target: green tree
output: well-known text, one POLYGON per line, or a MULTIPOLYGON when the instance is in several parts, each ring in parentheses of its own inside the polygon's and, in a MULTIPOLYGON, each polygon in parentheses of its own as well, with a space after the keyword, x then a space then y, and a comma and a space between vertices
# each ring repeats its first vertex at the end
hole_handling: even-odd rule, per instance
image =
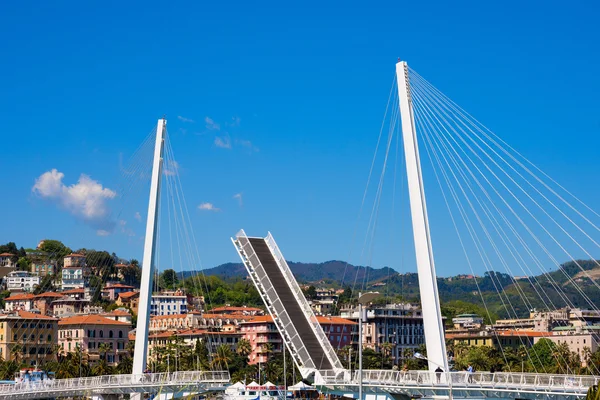
POLYGON ((92 374, 95 376, 100 376, 109 375, 113 374, 113 368, 108 365, 105 359, 103 359, 96 363, 92 369, 92 374))
POLYGON ((159 283, 161 287, 169 289, 173 289, 178 285, 179 281, 177 274, 174 269, 167 269, 160 274, 159 283))
POLYGON ((105 363, 106 362, 107 356, 107 352, 110 351, 110 347, 108 343, 100 343, 98 347, 98 349, 99 353, 102 355, 102 359, 105 363))
POLYGON ((48 258, 57 260, 57 263, 59 267, 63 266, 64 257, 73 252, 70 248, 64 245, 61 241, 48 239, 44 239, 42 244, 39 249, 39 250, 44 252, 48 254, 48 258))
POLYGON ((227 369, 229 364, 233 358, 233 353, 231 349, 228 345, 222 343, 216 350, 211 363, 211 368, 215 369, 223 368, 221 369, 227 369))
POLYGON ((252 352, 251 343, 246 339, 243 338, 238 341, 236 349, 236 353, 242 356, 242 357, 246 357, 252 352))
POLYGON ((315 286, 311 285, 304 291, 304 294, 307 300, 312 300, 316 299, 317 295, 315 286))

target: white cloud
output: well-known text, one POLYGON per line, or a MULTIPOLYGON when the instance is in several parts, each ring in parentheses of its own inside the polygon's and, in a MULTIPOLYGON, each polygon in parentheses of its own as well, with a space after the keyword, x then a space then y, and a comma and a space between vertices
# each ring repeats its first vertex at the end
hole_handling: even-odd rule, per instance
POLYGON ((140 212, 136 212, 134 215, 134 217, 137 221, 141 222, 142 218, 140 212))
POLYGON ((236 127, 240 126, 241 119, 239 118, 241 117, 234 116, 236 117, 232 117, 230 122, 229 122, 225 124, 231 127, 236 127))
POLYGON ((214 142, 215 146, 219 147, 220 148, 231 149, 231 141, 229 137, 228 136, 224 136, 222 137, 216 136, 214 142))
POLYGON ((205 211, 212 211, 217 212, 215 211, 220 211, 220 209, 216 207, 211 203, 207 202, 205 202, 198 205, 198 209, 205 211))
POLYGON ((243 205, 243 197, 241 192, 236 194, 233 197, 233 199, 237 199, 240 207, 243 205))
POLYGON ((101 230, 97 230, 96 232, 98 236, 109 236, 110 234, 110 232, 106 230, 100 229, 101 230))
POLYGON ((190 123, 194 123, 195 121, 191 119, 181 116, 176 117, 181 121, 183 122, 190 123))
POLYGON ((110 218, 110 209, 108 205, 108 201, 116 197, 116 192, 108 188, 103 187, 98 181, 92 179, 85 174, 81 174, 77 183, 67 186, 63 183, 64 174, 56 169, 44 173, 37 178, 32 188, 32 192, 44 199, 50 200, 76 217, 79 218, 93 227, 98 229, 98 234, 102 235, 106 232, 110 233, 115 223, 110 218))
POLYGON ((163 170, 164 175, 171 176, 178 175, 179 165, 176 161, 172 160, 165 160, 163 170))
POLYGON ((213 119, 207 116, 208 117, 205 117, 206 128, 209 130, 220 130, 220 124, 216 123, 213 119))
POLYGON ((236 144, 246 148, 250 150, 252 152, 259 152, 259 148, 255 146, 254 146, 252 142, 248 140, 236 140, 236 144))

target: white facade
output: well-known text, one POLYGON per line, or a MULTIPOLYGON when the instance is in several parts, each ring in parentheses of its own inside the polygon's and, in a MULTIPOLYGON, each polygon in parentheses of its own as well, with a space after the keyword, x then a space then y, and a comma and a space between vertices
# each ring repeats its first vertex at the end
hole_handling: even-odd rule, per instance
POLYGON ((156 293, 152 295, 150 310, 150 315, 155 316, 185 314, 188 312, 187 303, 187 296, 179 293, 180 292, 166 292, 162 293, 156 293))
POLYGON ((65 267, 62 271, 62 290, 83 289, 85 286, 85 280, 83 272, 83 267, 65 267))
POLYGON ((35 297, 33 294, 23 293, 19 293, 6 298, 5 299, 5 312, 11 312, 19 310, 30 311, 34 308, 34 301, 35 297))
POLYGON ((460 314, 453 318, 452 320, 455 329, 465 329, 480 328, 483 324, 483 318, 475 314, 460 314))
MULTIPOLYGON (((420 345, 425 344, 425 338, 423 318, 421 308, 410 304, 387 304, 385 305, 371 305, 366 308, 366 317, 363 322, 362 333, 363 346, 374 350, 380 352, 384 343, 389 343, 393 344, 390 355, 395 362, 402 360, 406 349, 415 349, 420 345)), ((345 308, 341 310, 341 317, 354 321, 358 321, 358 309, 354 308, 345 308)))
POLYGON ((40 279, 38 275, 25 271, 12 271, 4 278, 7 290, 12 291, 23 291, 28 292, 32 291, 35 287, 39 285, 40 279))

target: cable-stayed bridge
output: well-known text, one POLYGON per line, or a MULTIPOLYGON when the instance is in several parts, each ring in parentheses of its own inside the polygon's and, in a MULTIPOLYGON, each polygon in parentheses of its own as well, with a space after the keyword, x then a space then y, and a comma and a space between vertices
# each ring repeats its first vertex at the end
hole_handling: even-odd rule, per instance
MULTIPOLYGON (((435 167, 434 172, 471 272, 476 262, 490 271, 499 265, 512 276, 520 275, 510 268, 519 268, 548 310, 556 309, 558 303, 572 307, 576 305, 549 271, 548 265, 560 268, 558 257, 551 249, 551 244, 573 262, 597 289, 597 284, 581 266, 574 254, 581 254, 593 258, 585 243, 600 247, 591 234, 599 230, 593 218, 600 216, 538 169, 402 62, 397 62, 396 71, 398 98, 393 101, 383 168, 371 217, 378 213, 383 177, 396 131, 400 130, 403 143, 427 354, 428 371, 373 370, 352 372, 343 367, 298 285, 272 235, 249 238, 242 229, 232 240, 252 280, 259 291, 297 365, 305 377, 309 377, 326 390, 340 394, 371 393, 386 393, 392 395, 462 398, 498 397, 521 398, 584 397, 590 386, 598 384, 600 370, 593 375, 554 374, 543 369, 534 373, 512 372, 450 372, 441 313, 419 147, 419 140, 424 144, 429 158, 435 167), (546 275, 543 282, 536 281, 531 266, 539 267, 546 275), (474 255, 467 250, 469 242, 474 250, 474 255)), ((586 291, 568 276, 568 283, 575 285, 584 305, 593 310, 598 309, 586 291)), ((496 289, 508 316, 519 318, 506 292, 496 289)), ((517 282, 514 289, 526 305, 532 300, 517 282)), ((524 359, 535 365, 541 355, 527 349, 524 359)), ((369 229, 375 230, 376 221, 369 220, 369 229)), ((560 354, 555 356, 559 365, 565 361, 560 354)))
MULTIPOLYGON (((543 255, 556 267, 559 257, 549 248, 552 244, 579 266, 576 255, 581 254, 593 258, 588 245, 599 246, 591 233, 600 230, 594 218, 600 216, 523 158, 491 132, 408 67, 404 61, 396 65, 397 98, 393 103, 385 156, 386 163, 397 130, 401 130, 408 186, 413 233, 425 332, 428 371, 369 370, 360 372, 348 370, 342 363, 317 320, 272 235, 265 238, 248 236, 242 230, 232 240, 295 362, 303 376, 329 392, 357 397, 363 386, 365 394, 384 394, 392 397, 515 398, 582 398, 590 386, 598 383, 600 373, 593 375, 557 374, 542 370, 535 373, 504 372, 450 372, 436 278, 436 273, 423 179, 419 142, 424 145, 439 185, 469 267, 479 263, 489 271, 499 264, 510 274, 532 276, 533 265, 547 272, 548 262, 541 260, 543 255), (474 255, 467 252, 469 242, 474 250, 474 255)), ((0 398, 28 398, 129 395, 139 399, 143 393, 178 395, 223 390, 229 382, 228 371, 193 371, 168 374, 152 374, 147 371, 149 312, 157 247, 157 232, 160 190, 164 165, 166 120, 160 119, 156 129, 142 271, 139 312, 132 374, 70 379, 0 386, 0 398)), ((548 310, 555 308, 558 300, 569 306, 575 305, 551 273, 543 283, 528 281, 548 310), (547 290, 538 290, 544 284, 547 290)), ((509 317, 517 314, 507 294, 499 290, 498 295, 509 317)), ((590 309, 597 309, 587 290, 569 279, 590 309)), ((518 283, 514 289, 528 305, 528 295, 518 283)), ((539 355, 528 351, 525 357, 534 364, 539 355)), ((382 174, 376 198, 381 199, 382 174)), ((590 285, 600 288, 593 278, 590 285)))

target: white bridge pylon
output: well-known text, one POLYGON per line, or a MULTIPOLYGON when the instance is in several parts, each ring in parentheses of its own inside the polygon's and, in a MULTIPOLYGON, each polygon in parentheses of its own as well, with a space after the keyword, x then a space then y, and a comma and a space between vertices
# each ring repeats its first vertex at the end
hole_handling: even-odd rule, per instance
POLYGON ((417 135, 415 127, 410 87, 408 67, 406 61, 401 61, 396 64, 396 72, 404 148, 412 223, 418 276, 429 371, 433 371, 440 366, 445 371, 449 371, 446 350, 444 331, 439 298, 436 273, 427 212, 425 192, 422 175, 417 135))

